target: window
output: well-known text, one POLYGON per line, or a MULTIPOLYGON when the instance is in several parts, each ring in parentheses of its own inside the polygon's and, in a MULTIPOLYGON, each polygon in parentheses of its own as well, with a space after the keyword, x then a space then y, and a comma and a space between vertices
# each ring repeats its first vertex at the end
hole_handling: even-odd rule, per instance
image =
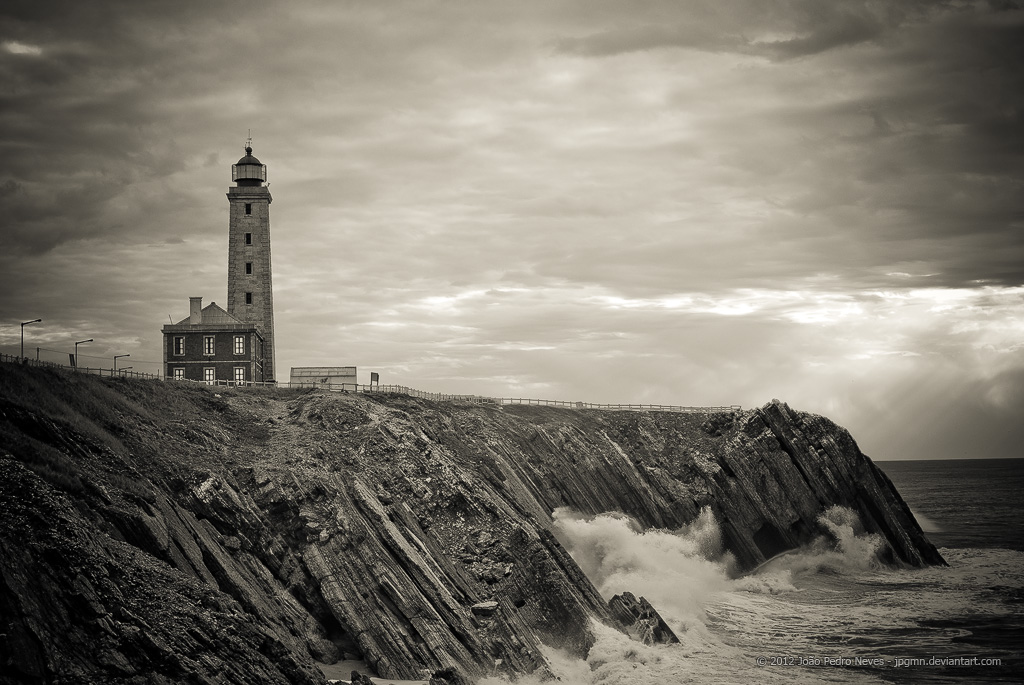
POLYGON ((173 369, 173 380, 184 380, 184 368, 178 367, 173 369))
POLYGON ((245 214, 247 215, 251 215, 252 211, 252 207, 251 203, 246 203, 245 206, 245 214))
POLYGON ((251 262, 246 262, 245 265, 245 274, 250 275, 253 273, 253 266, 251 262))
POLYGON ((234 338, 234 355, 241 355, 245 353, 245 337, 241 335, 235 335, 234 338))
POLYGON ((244 234, 244 240, 246 245, 252 245, 252 233, 248 232, 244 234))
POLYGON ((253 296, 252 292, 246 292, 245 295, 245 304, 249 305, 253 304, 253 296))
POLYGON ((178 356, 184 355, 184 342, 185 340, 183 336, 175 336, 173 344, 173 355, 178 356))
POLYGON ((207 384, 211 384, 211 385, 215 382, 216 378, 215 372, 215 368, 204 368, 204 380, 207 384))
POLYGON ((211 355, 215 354, 215 336, 204 336, 203 343, 203 355, 211 355))
POLYGON ((234 381, 237 383, 245 383, 246 379, 245 367, 234 367, 234 381))

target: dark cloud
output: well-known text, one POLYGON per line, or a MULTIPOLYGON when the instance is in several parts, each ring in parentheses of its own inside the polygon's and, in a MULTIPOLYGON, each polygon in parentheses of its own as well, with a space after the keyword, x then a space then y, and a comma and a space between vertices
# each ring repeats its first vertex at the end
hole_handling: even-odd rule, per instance
POLYGON ((858 2, 831 3, 810 1, 752 2, 736 1, 671 7, 660 3, 651 3, 614 28, 579 36, 564 37, 557 42, 557 48, 568 53, 589 56, 608 56, 631 52, 664 48, 681 48, 715 52, 733 52, 784 60, 819 54, 831 50, 885 39, 905 23, 939 7, 920 3, 902 3, 898 5, 870 0, 858 2), (641 23, 645 17, 650 23, 641 23))
POLYGON ((849 46, 877 39, 886 27, 874 17, 866 16, 847 15, 831 24, 819 28, 810 35, 785 40, 757 43, 753 45, 759 51, 780 59, 789 59, 817 54, 835 48, 849 46))
POLYGON ((556 44, 557 48, 567 53, 588 56, 603 56, 668 47, 687 48, 710 51, 741 51, 745 46, 745 42, 740 35, 724 35, 703 27, 695 26, 680 26, 649 25, 605 31, 580 38, 570 37, 560 39, 556 44))

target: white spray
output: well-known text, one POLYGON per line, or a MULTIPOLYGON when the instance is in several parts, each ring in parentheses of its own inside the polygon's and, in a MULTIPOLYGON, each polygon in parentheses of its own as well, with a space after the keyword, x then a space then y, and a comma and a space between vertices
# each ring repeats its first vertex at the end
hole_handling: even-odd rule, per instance
MULTIPOLYGON (((766 596, 797 591, 792 579, 804 573, 835 572, 873 567, 881 539, 864 533, 854 511, 832 506, 818 520, 827 533, 805 549, 786 554, 750 575, 738 577, 735 558, 723 548, 721 530, 710 508, 705 507, 695 521, 677 530, 645 529, 632 518, 616 512, 587 517, 561 507, 553 513, 555 534, 605 598, 627 591, 650 600, 681 639, 681 644, 646 646, 596 621, 592 628, 596 641, 586 660, 575 659, 550 649, 544 651, 558 677, 568 685, 582 685, 677 682, 698 678, 703 682, 735 682, 737 665, 750 662, 742 648, 733 645, 729 630, 721 631, 717 611, 715 620, 709 620, 706 607, 721 605, 721 599, 739 594, 750 599, 732 607, 736 619, 746 626, 757 616, 739 616, 746 611, 757 613, 766 596)), ((503 685, 504 680, 489 677, 479 685, 503 685)), ((764 671, 761 675, 770 681, 773 674, 764 671)), ((534 682, 528 678, 516 682, 522 685, 534 682)))

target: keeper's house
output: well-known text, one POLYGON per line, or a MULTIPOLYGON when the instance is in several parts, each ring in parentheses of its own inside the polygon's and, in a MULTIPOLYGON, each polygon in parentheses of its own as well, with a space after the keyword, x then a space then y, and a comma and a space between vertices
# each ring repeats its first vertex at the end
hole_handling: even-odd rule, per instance
POLYGON ((175 324, 164 325, 162 330, 164 338, 164 365, 165 377, 170 380, 186 380, 227 383, 264 382, 264 337, 256 324, 243 322, 212 302, 204 308, 201 297, 190 297, 190 316, 175 324))

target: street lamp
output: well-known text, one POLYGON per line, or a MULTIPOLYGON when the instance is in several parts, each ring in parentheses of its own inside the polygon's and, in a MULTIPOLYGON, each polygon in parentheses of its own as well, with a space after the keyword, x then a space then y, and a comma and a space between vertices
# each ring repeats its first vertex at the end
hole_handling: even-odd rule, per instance
POLYGON ((31 324, 40 322, 43 320, 39 318, 31 321, 21 323, 21 358, 24 358, 24 327, 31 324))
POLYGON ((116 373, 117 367, 117 359, 120 358, 129 357, 132 355, 128 354, 122 354, 120 355, 114 355, 113 360, 113 369, 116 373))
POLYGON ((92 339, 86 339, 88 340, 79 341, 75 342, 75 367, 77 368, 79 367, 78 354, 78 345, 87 343, 95 341, 92 339))

